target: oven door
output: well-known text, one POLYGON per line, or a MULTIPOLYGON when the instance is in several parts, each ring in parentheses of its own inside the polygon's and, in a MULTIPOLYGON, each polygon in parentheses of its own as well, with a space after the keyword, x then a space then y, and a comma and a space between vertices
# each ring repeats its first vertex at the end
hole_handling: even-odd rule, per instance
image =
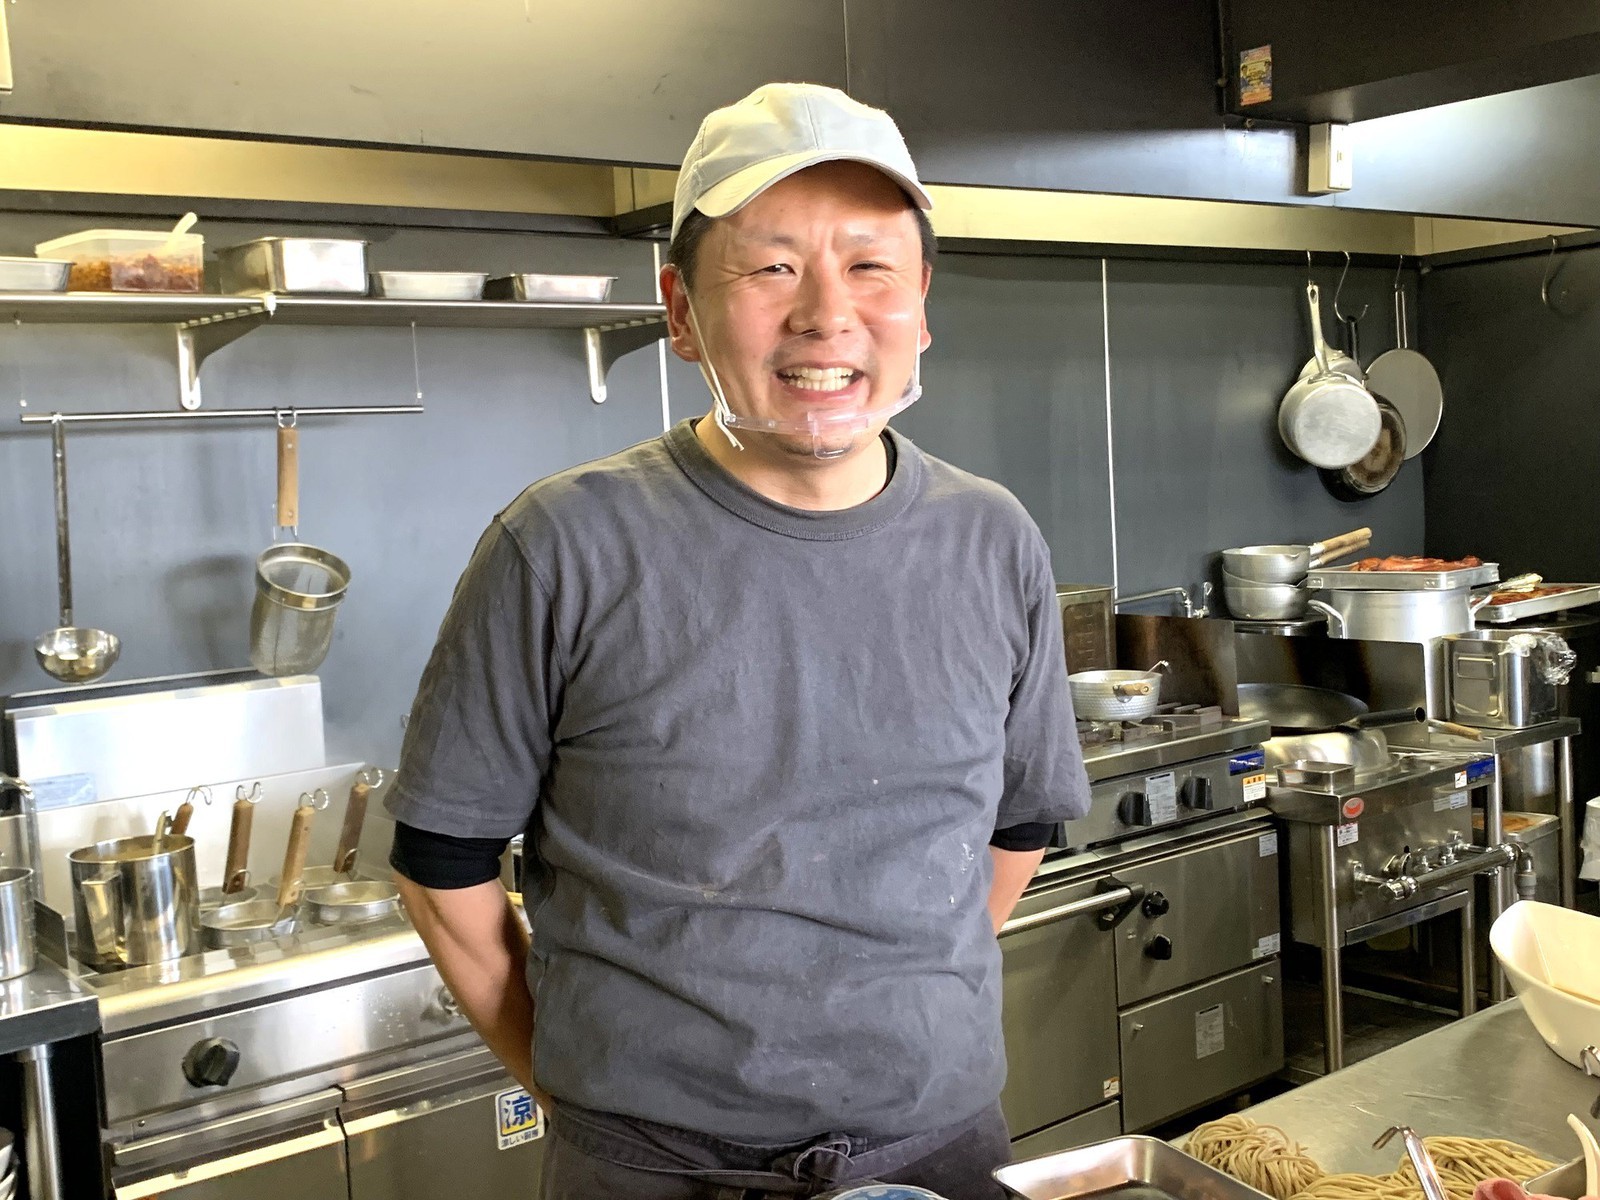
POLYGON ((544 1131, 544 1117, 482 1044, 449 1057, 397 1070, 350 1085, 340 1113, 347 1138, 351 1200, 494 1200, 537 1195, 544 1131))
POLYGON ((1099 916, 1127 905, 1133 893, 1102 878, 1043 888, 1025 895, 1000 934, 1004 967, 1003 1023, 1009 1070, 1001 1102, 1013 1137, 1021 1138, 1114 1099, 1120 1092, 1113 931, 1102 927, 1099 916))
POLYGON ((325 1089, 314 1094, 136 1140, 112 1141, 110 1148, 114 1196, 119 1200, 293 1200, 349 1200, 344 1135, 339 1126, 336 1107, 342 1095, 337 1089, 325 1089))

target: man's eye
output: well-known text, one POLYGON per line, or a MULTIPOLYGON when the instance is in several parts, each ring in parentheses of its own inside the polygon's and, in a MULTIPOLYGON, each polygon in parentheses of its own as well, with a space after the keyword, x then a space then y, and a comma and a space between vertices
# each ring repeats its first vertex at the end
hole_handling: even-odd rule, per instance
POLYGON ((791 270, 788 264, 780 263, 775 263, 760 268, 755 272, 758 274, 778 274, 787 273, 791 270))
POLYGON ((867 261, 856 264, 856 269, 860 270, 877 271, 885 270, 889 269, 888 265, 884 263, 873 261, 867 261))

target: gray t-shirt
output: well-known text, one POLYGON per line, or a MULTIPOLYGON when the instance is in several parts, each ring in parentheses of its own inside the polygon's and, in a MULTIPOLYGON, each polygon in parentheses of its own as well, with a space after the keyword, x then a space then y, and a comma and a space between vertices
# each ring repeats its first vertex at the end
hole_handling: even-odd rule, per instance
POLYGON ((976 1114, 999 1095, 1005 1071, 1000 1022, 1000 953, 985 907, 992 872, 986 843, 997 827, 1080 817, 1089 795, 1073 723, 1049 552, 1036 526, 1007 490, 925 455, 896 433, 892 479, 873 500, 839 513, 792 510, 747 489, 711 460, 686 420, 660 438, 535 483, 491 523, 461 580, 421 683, 388 807, 398 821, 459 837, 509 837, 527 831, 525 901, 534 931, 527 978, 536 1002, 535 1076, 557 1100, 747 1142, 797 1141, 832 1131, 885 1137, 934 1129, 976 1114))

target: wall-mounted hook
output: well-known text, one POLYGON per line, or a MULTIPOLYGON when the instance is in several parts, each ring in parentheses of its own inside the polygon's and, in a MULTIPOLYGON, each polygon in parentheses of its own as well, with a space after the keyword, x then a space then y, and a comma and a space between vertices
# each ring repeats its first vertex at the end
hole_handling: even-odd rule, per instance
POLYGON ((1554 263, 1554 257, 1559 244, 1557 236, 1549 235, 1550 249, 1548 253, 1540 290, 1541 301, 1547 309, 1553 310, 1550 299, 1550 285, 1553 280, 1552 267, 1554 263))
POLYGON ((1342 323, 1348 326, 1360 321, 1367 313, 1369 305, 1364 305, 1359 313, 1352 315, 1346 313, 1342 310, 1340 302, 1342 292, 1351 263, 1351 253, 1345 250, 1344 255, 1345 262, 1336 288, 1333 305, 1335 316, 1342 323))

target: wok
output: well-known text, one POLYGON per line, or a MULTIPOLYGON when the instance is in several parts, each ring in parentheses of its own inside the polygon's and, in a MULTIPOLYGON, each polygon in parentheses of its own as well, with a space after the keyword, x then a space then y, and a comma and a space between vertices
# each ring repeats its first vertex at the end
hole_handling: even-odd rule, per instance
POLYGON ((1425 721, 1425 710, 1418 706, 1374 712, 1361 700, 1333 690, 1297 684, 1245 683, 1238 686, 1240 715, 1248 719, 1269 721, 1274 735, 1331 732, 1343 729, 1356 730, 1425 721))

